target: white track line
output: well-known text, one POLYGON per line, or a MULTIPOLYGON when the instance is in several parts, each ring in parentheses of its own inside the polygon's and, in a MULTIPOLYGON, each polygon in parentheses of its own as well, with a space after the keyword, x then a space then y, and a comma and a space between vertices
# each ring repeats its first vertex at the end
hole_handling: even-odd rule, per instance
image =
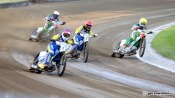
POLYGON ((162 91, 167 92, 167 91, 171 92, 175 91, 175 87, 172 87, 168 85, 155 82, 147 80, 142 79, 135 77, 125 75, 117 72, 102 68, 103 67, 99 67, 95 65, 88 63, 82 63, 82 60, 80 64, 80 62, 75 63, 71 62, 70 64, 68 61, 68 65, 72 67, 80 70, 95 76, 101 77, 105 79, 107 79, 111 81, 117 82, 128 85, 133 87, 149 90, 158 91, 162 91))

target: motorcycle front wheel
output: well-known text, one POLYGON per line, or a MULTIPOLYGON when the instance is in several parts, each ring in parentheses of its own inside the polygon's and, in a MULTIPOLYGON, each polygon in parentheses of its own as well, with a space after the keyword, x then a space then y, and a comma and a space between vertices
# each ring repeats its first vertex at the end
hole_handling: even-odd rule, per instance
MULTIPOLYGON (((125 55, 118 53, 113 53, 111 56, 114 57, 121 58, 125 55)), ((120 47, 120 45, 121 41, 119 42, 118 43, 116 47, 116 50, 119 51, 120 47)))
POLYGON ((64 53, 64 56, 63 54, 60 60, 60 62, 61 63, 57 64, 57 75, 61 77, 64 73, 66 66, 67 61, 67 57, 64 53))
POLYGON ((86 63, 88 59, 89 51, 89 43, 87 42, 84 43, 83 54, 83 61, 86 63))
POLYGON ((139 55, 141 57, 143 57, 145 51, 146 45, 146 39, 144 38, 140 40, 140 44, 139 55))

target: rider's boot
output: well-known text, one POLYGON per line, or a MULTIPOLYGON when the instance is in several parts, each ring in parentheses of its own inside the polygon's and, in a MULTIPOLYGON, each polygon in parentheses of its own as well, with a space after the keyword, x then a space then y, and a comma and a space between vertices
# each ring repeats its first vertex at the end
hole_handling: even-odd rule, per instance
POLYGON ((131 53, 136 54, 137 48, 136 46, 133 46, 130 51, 131 53))
POLYGON ((30 67, 30 69, 28 70, 37 69, 38 68, 37 63, 38 63, 38 59, 36 59, 30 67))
POLYGON ((125 51, 126 54, 130 54, 131 53, 131 49, 130 48, 126 48, 125 51))
POLYGON ((73 55, 73 58, 78 59, 80 56, 80 51, 75 52, 77 53, 73 53, 72 57, 73 55))
POLYGON ((113 54, 110 56, 115 57, 115 53, 111 53, 113 54))
POLYGON ((125 52, 125 48, 128 46, 125 44, 123 44, 119 49, 120 52, 124 53, 125 52))
POLYGON ((122 47, 124 49, 128 46, 125 44, 123 44, 122 47))
POLYGON ((77 49, 78 45, 76 44, 75 43, 70 51, 70 57, 73 58, 78 59, 80 55, 80 53, 77 49))
POLYGON ((75 59, 78 59, 80 57, 80 53, 78 53, 75 55, 75 59))
POLYGON ((72 57, 76 59, 78 59, 80 55, 80 53, 74 53, 76 54, 72 54, 72 57))
POLYGON ((29 69, 30 70, 37 69, 39 67, 37 65, 33 64, 32 64, 29 69))
POLYGON ((137 48, 138 47, 132 46, 134 47, 125 49, 126 54, 127 54, 131 55, 136 54, 137 48))
POLYGON ((33 39, 30 37, 29 40, 30 41, 33 39))
POLYGON ((45 65, 44 70, 48 71, 54 69, 53 66, 46 66, 45 65))

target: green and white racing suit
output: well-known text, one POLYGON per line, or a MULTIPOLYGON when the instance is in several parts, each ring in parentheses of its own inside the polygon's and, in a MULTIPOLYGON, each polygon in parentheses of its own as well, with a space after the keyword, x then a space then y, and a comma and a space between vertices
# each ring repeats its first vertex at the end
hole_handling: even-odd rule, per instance
POLYGON ((136 38, 140 36, 141 33, 140 30, 146 30, 147 29, 146 26, 144 26, 139 24, 135 24, 135 26, 134 24, 132 28, 131 28, 133 31, 129 37, 127 39, 126 37, 126 42, 122 45, 125 47, 129 46, 132 42, 136 40, 136 38))
POLYGON ((44 20, 46 20, 46 22, 42 31, 43 32, 47 32, 48 29, 53 25, 55 24, 53 23, 61 24, 59 25, 64 25, 66 23, 61 21, 60 20, 59 18, 55 19, 53 16, 53 14, 51 14, 47 16, 47 18, 46 16, 44 20))

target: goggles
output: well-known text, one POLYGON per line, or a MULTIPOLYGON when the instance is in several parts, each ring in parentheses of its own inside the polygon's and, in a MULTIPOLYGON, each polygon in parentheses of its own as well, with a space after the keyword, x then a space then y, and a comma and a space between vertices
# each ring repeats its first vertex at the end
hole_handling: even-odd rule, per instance
POLYGON ((67 38, 70 37, 70 34, 68 34, 64 33, 63 36, 67 38))

